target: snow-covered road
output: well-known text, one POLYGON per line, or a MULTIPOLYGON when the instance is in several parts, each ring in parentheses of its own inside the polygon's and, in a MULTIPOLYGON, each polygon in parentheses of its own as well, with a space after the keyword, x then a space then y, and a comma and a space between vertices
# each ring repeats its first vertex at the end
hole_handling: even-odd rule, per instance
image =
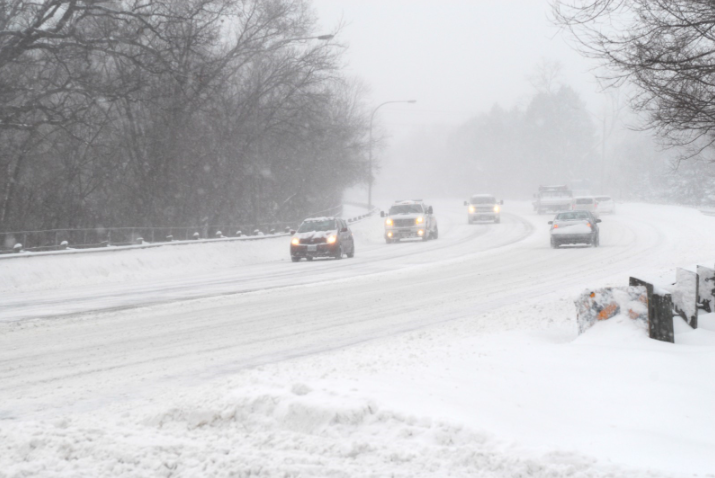
MULTIPOLYGON (((109 287, 106 279, 97 285, 91 285, 92 277, 80 277, 76 287, 70 288, 53 285, 38 291, 27 291, 27 287, 36 288, 32 283, 41 272, 27 273, 23 268, 31 269, 34 264, 17 264, 18 276, 24 273, 28 280, 15 287, 22 293, 0 297, 0 321, 7 321, 129 307, 225 294, 231 294, 338 280, 400 269, 418 264, 427 264, 463 256, 476 251, 485 251, 521 240, 532 232, 531 224, 518 216, 507 214, 503 223, 498 230, 485 225, 469 226, 464 223, 463 214, 446 214, 441 218, 442 239, 430 242, 403 242, 387 248, 382 238, 381 221, 376 217, 370 218, 368 223, 354 225, 359 250, 355 258, 340 262, 321 260, 296 266, 291 264, 288 254, 287 238, 271 239, 254 244, 236 243, 188 245, 182 249, 211 248, 221 250, 213 252, 212 260, 218 254, 244 254, 243 250, 249 247, 262 249, 258 257, 250 256, 238 267, 218 266, 218 270, 198 264, 193 274, 180 270, 175 275, 167 274, 148 280, 140 276, 130 281, 124 280, 109 287)), ((97 274, 102 277, 118 271, 106 270, 112 268, 123 269, 128 261, 152 260, 156 254, 170 254, 176 250, 145 250, 141 251, 123 251, 95 254, 79 259, 93 263, 119 262, 105 267, 97 274), (124 260, 123 255, 133 256, 124 260)), ((63 256, 10 259, 16 262, 21 260, 43 262, 36 267, 41 268, 50 260, 60 269, 52 279, 60 284, 64 281, 63 276, 77 259, 63 256)), ((182 255, 191 253, 181 250, 182 255)))
MULTIPOLYGON (((80 415, 96 426, 96 416, 116 416, 115 410, 148 410, 186 393, 189 407, 200 408, 201 397, 229 383, 236 389, 236 376, 263 383, 260 366, 279 367, 275 377, 305 361, 319 361, 307 367, 316 381, 362 360, 380 344, 382 353, 403 341, 396 353, 422 364, 422 351, 428 354, 434 340, 464 340, 463 336, 429 332, 447 326, 485 341, 483 334, 532 329, 557 330, 555 342, 573 339, 571 299, 584 288, 626 284, 629 275, 651 277, 694 262, 712 266, 715 220, 691 210, 666 206, 622 205, 616 214, 603 217, 600 248, 570 247, 552 251, 548 242, 547 217, 534 215, 525 203, 505 204, 501 224, 466 225, 466 214, 458 201, 434 203, 440 223, 440 240, 385 245, 378 216, 354 226, 358 255, 353 259, 290 263, 286 237, 248 244, 228 243, 97 254, 87 258, 61 256, 0 261, 0 437, 12 438, 6 452, 28 439, 14 428, 80 415), (406 331, 421 337, 404 347, 406 331), (331 364, 331 356, 342 357, 331 364)), ((505 438, 532 446, 539 436, 515 425, 505 438)), ((556 434, 546 440, 545 450, 574 447, 583 453, 582 441, 571 437, 563 447, 556 434)), ((700 443, 687 455, 692 471, 707 472, 707 458, 699 460, 700 443)), ((604 447, 607 459, 640 467, 648 460, 630 460, 604 447)), ((601 477, 598 464, 575 465, 569 458, 568 465, 601 477)), ((442 410, 433 416, 455 421, 457 417, 442 410)), ((657 460, 656 470, 679 472, 657 460)), ((546 477, 554 463, 540 462, 546 477)), ((379 363, 369 362, 378 376, 382 371, 379 363)), ((425 406, 412 406, 422 414, 429 414, 425 406)), ((704 418, 707 425, 715 424, 712 414, 704 418)), ((294 396, 309 395, 299 386, 294 396)), ((502 438, 499 430, 487 430, 502 438)))

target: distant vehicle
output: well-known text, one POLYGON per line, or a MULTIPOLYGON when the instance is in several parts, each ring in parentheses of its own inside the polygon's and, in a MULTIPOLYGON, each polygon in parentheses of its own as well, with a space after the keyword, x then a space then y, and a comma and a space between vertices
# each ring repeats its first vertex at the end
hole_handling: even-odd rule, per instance
POLYGON ((594 196, 597 203, 597 209, 599 213, 615 213, 615 203, 610 196, 594 196))
POLYGON ((539 186, 538 193, 534 195, 534 201, 533 203, 534 209, 539 215, 547 212, 553 212, 566 211, 571 209, 571 205, 573 194, 567 185, 558 185, 556 186, 539 186))
POLYGON ((597 248, 600 244, 600 233, 598 224, 602 220, 597 218, 589 211, 578 210, 558 213, 554 220, 547 223, 551 225, 550 234, 551 248, 557 248, 565 244, 586 244, 597 248))
POLYGON ((385 239, 388 244, 408 238, 420 238, 424 241, 431 239, 437 239, 439 235, 437 219, 433 214, 433 208, 424 204, 423 200, 401 200, 394 203, 390 208, 387 214, 382 210, 381 217, 385 217, 385 239))
POLYGON ((355 251, 354 239, 351 231, 345 220, 333 217, 306 218, 296 231, 291 231, 292 235, 290 250, 291 260, 297 263, 302 257, 310 261, 317 257, 332 257, 340 260, 345 254, 349 258, 354 257, 355 251))
POLYGON ((598 214, 598 204, 596 200, 593 196, 582 196, 573 198, 571 210, 583 210, 588 211, 592 213, 597 216, 598 214))
POLYGON ((487 194, 472 195, 469 201, 465 201, 463 205, 468 206, 468 223, 471 224, 477 221, 492 221, 495 223, 500 223, 500 217, 501 205, 503 205, 503 200, 497 201, 493 195, 487 194))

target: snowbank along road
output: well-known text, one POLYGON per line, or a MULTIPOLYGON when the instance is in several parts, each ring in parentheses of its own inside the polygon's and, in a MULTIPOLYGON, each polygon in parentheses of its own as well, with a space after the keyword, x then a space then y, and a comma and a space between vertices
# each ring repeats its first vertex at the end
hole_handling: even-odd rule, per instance
MULTIPOLYGON (((617 343, 623 360, 640 360, 633 347, 663 360, 663 350, 626 325, 609 324, 601 342, 575 341, 572 298, 584 288, 626 284, 629 274, 650 277, 698 262, 712 267, 715 219, 684 208, 623 204, 616 215, 602 216, 600 247, 549 248, 548 216, 534 215, 526 203, 504 204, 501 224, 467 224, 466 209, 456 200, 433 203, 441 225, 438 241, 385 244, 379 216, 355 225, 356 258, 290 263, 287 237, 251 243, 207 244, 70 257, 57 256, 0 262, 0 437, 0 476, 81 472, 89 476, 154 476, 157 470, 178 476, 304 476, 358 476, 368 469, 376 476, 475 476, 515 476, 527 469, 534 476, 603 476, 628 469, 629 476, 684 476, 715 471, 712 454, 715 413, 702 404, 714 402, 715 391, 704 374, 715 374, 710 331, 682 332, 692 346, 676 359, 690 374, 678 386, 695 405, 690 417, 655 425, 643 408, 666 406, 673 397, 664 386, 657 401, 646 405, 627 394, 650 393, 649 385, 608 396, 620 413, 599 410, 599 419, 579 422, 583 432, 562 423, 587 410, 593 378, 603 385, 603 373, 618 373, 617 385, 627 388, 639 369, 614 361, 600 370, 589 369, 602 353, 616 353, 606 344, 617 343), (608 416, 634 427, 627 444, 611 427, 608 416), (562 381, 576 379, 583 392, 576 397, 562 381), (419 437, 421 453, 411 453, 411 437, 419 437), (153 443, 147 451, 138 452, 138 442, 153 443), (395 440, 367 439, 383 432, 395 440), (111 438, 115 432, 127 437, 119 444, 111 438), (518 388, 521 398, 515 401, 507 395, 518 388), (537 398, 536 405, 523 402, 530 395, 537 398), (557 355, 573 364, 553 362, 557 355), (89 444, 86 430, 96 430, 89 444)), ((682 370, 665 359, 662 369, 678 377, 682 370)))

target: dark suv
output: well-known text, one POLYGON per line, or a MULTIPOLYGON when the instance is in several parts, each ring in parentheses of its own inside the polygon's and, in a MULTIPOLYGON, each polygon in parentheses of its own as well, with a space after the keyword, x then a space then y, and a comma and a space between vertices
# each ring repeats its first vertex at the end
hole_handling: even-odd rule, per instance
POLYGON ((345 220, 333 217, 306 218, 296 231, 292 231, 290 250, 291 260, 296 263, 303 257, 310 261, 317 257, 332 257, 340 260, 345 254, 351 259, 355 253, 355 246, 352 233, 345 220))

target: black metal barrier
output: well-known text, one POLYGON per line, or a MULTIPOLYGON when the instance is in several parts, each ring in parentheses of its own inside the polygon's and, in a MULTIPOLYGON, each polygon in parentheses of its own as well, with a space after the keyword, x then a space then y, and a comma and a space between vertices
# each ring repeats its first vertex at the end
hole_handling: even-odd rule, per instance
POLYGON ((629 286, 644 286, 647 292, 648 306, 648 317, 649 337, 657 340, 674 343, 673 310, 671 295, 667 293, 662 294, 656 292, 653 284, 634 277, 629 277, 629 286))

